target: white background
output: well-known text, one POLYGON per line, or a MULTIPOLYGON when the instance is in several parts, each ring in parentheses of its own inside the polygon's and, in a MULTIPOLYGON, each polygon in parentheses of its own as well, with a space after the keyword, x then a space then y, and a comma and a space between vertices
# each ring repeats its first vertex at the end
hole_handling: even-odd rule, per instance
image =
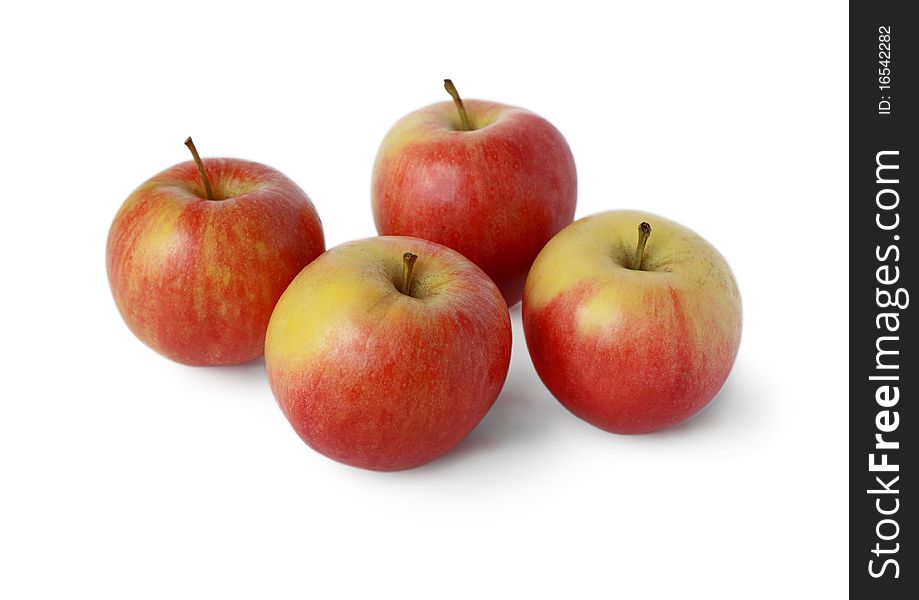
POLYGON ((2 387, 0 391, 0 598, 542 598, 773 598, 792 589, 796 597, 842 597, 847 581, 847 7, 840 2, 739 2, 512 3, 460 1, 281 7, 269 2, 153 3, 142 9, 82 2, 0 8, 2 158, 2 387), (385 474, 352 469, 324 458, 300 442, 275 404, 260 363, 231 368, 190 368, 166 361, 134 339, 117 314, 105 280, 104 247, 110 220, 130 190, 160 170, 189 157, 182 141, 191 133, 203 155, 248 157, 277 167, 307 191, 322 215, 328 246, 375 234, 369 203, 370 170, 379 143, 392 122, 412 109, 447 98, 440 83, 451 76, 462 94, 524 106, 551 120, 567 137, 578 165, 578 217, 611 208, 641 208, 667 216, 701 232, 728 258, 738 278, 746 310, 743 340, 734 370, 721 394, 703 415, 668 432, 632 437, 609 435, 569 415, 539 383, 524 346, 518 306, 513 310, 514 352, 506 388, 479 428, 450 455, 416 471, 385 474))

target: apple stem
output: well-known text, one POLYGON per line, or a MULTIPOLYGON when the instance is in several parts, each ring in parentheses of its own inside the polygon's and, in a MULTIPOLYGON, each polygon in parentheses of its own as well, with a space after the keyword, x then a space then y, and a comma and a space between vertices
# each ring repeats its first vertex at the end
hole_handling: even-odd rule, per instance
POLYGON ((414 266, 418 256, 410 252, 405 252, 403 255, 403 279, 401 292, 406 295, 411 296, 411 287, 413 279, 414 266))
POLYGON ((215 196, 204 167, 203 162, 190 136, 184 142, 189 149, 192 155, 202 179, 208 200, 216 200, 215 196))
POLYGON ((468 116, 461 98, 453 83, 450 79, 444 79, 444 86, 446 90, 452 98, 459 114, 461 122, 461 131, 470 131, 473 129, 470 124, 468 116))
POLYGON ((642 222, 639 226, 639 233, 637 249, 632 264, 632 270, 641 270, 644 252, 647 241, 651 233, 651 228, 650 224, 646 222, 642 222))

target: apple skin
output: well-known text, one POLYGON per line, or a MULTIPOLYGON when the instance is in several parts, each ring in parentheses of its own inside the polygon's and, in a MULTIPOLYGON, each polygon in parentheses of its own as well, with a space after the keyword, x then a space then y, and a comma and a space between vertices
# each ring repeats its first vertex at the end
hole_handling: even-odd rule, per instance
POLYGON ((526 282, 522 311, 526 342, 537 373, 554 396, 574 414, 596 426, 614 433, 642 433, 663 429, 685 421, 703 409, 721 389, 733 365, 741 337, 742 315, 740 294, 728 264, 713 246, 689 229, 661 217, 638 211, 609 211, 582 219, 565 228, 547 244, 536 260, 526 282), (640 271, 628 268, 636 252, 639 224, 645 220, 652 226, 640 271))
POLYGON ((237 159, 214 158, 203 161, 217 200, 208 200, 194 161, 177 164, 146 181, 126 199, 110 227, 106 252, 108 278, 115 302, 127 326, 141 341, 168 358, 188 365, 228 365, 252 361, 263 353, 265 332, 274 304, 298 272, 324 250, 324 238, 319 216, 306 194, 283 174, 265 165, 237 159))
POLYGON ((282 410, 297 433, 311 447, 330 458, 353 466, 382 471, 402 470, 425 464, 451 450, 481 421, 502 389, 508 371, 511 347, 511 328, 507 307, 498 289, 482 271, 456 252, 433 242, 407 237, 379 237, 351 242, 331 249, 304 269, 280 298, 269 325, 264 356, 270 384, 282 410), (404 252, 418 255, 411 297, 399 292, 404 252))
POLYGON ((465 100, 465 106, 474 130, 461 132, 458 112, 452 102, 437 103, 409 114, 394 125, 385 138, 378 153, 372 178, 372 205, 377 231, 382 235, 406 235, 432 240, 458 251, 484 270, 498 286, 510 307, 520 301, 527 272, 543 245, 574 218, 577 192, 576 168, 570 149, 560 132, 544 118, 523 109, 480 100, 465 100))

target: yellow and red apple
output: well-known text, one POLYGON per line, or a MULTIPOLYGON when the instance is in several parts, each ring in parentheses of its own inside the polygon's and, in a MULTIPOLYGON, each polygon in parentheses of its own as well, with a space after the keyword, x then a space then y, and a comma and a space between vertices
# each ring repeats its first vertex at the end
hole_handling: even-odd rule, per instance
POLYGON ((523 298, 523 323, 529 352, 540 378, 556 398, 574 414, 604 430, 620 433, 641 433, 662 429, 685 421, 703 409, 721 389, 733 365, 741 337, 741 301, 736 282, 727 262, 711 244, 689 229, 664 218, 639 211, 611 211, 584 218, 566 227, 543 248, 530 270, 523 298))
POLYGON ((375 470, 399 470, 419 466, 444 454, 461 441, 479 423, 500 393, 508 370, 511 346, 511 330, 507 307, 497 287, 479 268, 451 249, 429 241, 407 237, 379 237, 347 243, 332 249, 311 263, 294 279, 277 304, 268 328, 265 349, 265 360, 270 384, 282 410, 297 433, 312 448, 340 462, 375 470))
POLYGON ((201 161, 190 139, 186 142, 196 160, 175 165, 146 181, 126 199, 110 227, 106 253, 107 271, 115 303, 131 331, 152 349, 176 361, 193 365, 227 365, 253 360, 263 353, 266 328, 276 302, 296 274, 324 250, 323 230, 317 213, 307 195, 285 175, 265 165, 238 159, 218 158, 201 161))
POLYGON ((520 300, 528 269, 545 243, 573 219, 576 202, 576 171, 572 154, 563 136, 551 123, 530 111, 489 101, 461 100, 448 79, 445 83, 455 101, 435 104, 411 113, 396 123, 385 137, 377 156, 372 179, 372 204, 377 231, 383 235, 407 235, 432 240, 460 252, 485 271, 498 286, 510 307, 520 300))

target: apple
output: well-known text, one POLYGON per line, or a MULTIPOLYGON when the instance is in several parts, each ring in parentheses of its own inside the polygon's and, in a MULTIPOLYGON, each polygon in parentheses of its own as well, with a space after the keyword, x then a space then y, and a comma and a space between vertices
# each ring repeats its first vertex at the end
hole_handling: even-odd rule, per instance
POLYGON ((571 152, 562 134, 546 120, 527 110, 488 101, 461 99, 449 79, 444 84, 455 101, 435 104, 408 114, 394 125, 383 141, 376 158, 372 181, 372 205, 377 231, 382 235, 407 235, 432 240, 460 252, 485 271, 499 287, 509 307, 520 301, 527 271, 544 244, 573 220, 576 202, 576 168, 571 152))
POLYGON ((477 267, 453 250, 429 241, 407 237, 380 237, 346 243, 328 251, 305 268, 282 295, 269 322, 265 348, 265 363, 273 393, 292 427, 309 446, 332 459, 354 466, 383 471, 407 469, 427 463, 452 449, 482 420, 501 390, 508 371, 511 346, 511 329, 507 307, 496 285, 477 267))
POLYGON ((702 410, 721 389, 732 367, 741 337, 741 300, 735 279, 725 259, 706 240, 684 226, 652 214, 635 211, 611 211, 584 218, 566 227, 547 244, 535 261, 526 282, 522 312, 526 342, 537 373, 554 396, 575 415, 600 428, 617 433, 639 433, 655 431, 681 423, 702 410))
POLYGON ((191 365, 226 365, 246 362, 262 356, 266 329, 273 307, 289 283, 304 266, 324 251, 323 229, 316 211, 306 194, 286 176, 265 165, 238 159, 221 158, 202 161, 189 137, 186 142, 195 160, 173 166, 143 183, 124 201, 110 228, 106 252, 108 279, 117 308, 131 331, 148 346, 172 360, 191 365))

